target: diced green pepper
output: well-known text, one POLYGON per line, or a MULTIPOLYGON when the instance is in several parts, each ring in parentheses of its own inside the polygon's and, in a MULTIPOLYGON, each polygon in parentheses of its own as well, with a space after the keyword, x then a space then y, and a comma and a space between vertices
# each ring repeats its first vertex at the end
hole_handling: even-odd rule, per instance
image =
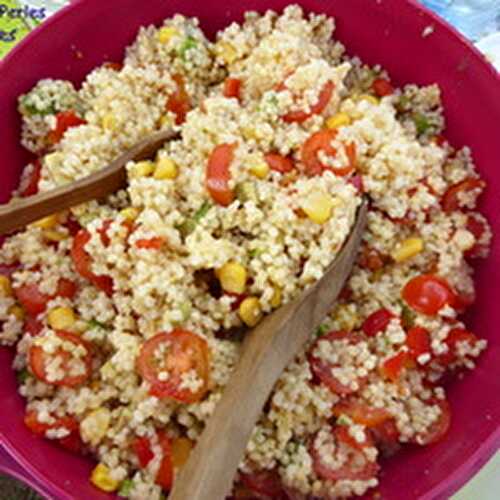
POLYGON ((121 484, 119 489, 118 491, 118 495, 119 497, 128 498, 134 486, 134 482, 130 479, 125 479, 121 484))
POLYGON ((108 325, 100 322, 94 319, 88 321, 87 324, 88 329, 98 329, 96 328, 107 330, 111 330, 111 326, 108 325))
POLYGON ((178 54, 181 58, 181 59, 185 61, 186 60, 187 52, 194 48, 196 48, 198 44, 197 40, 191 36, 187 36, 178 49, 178 54))
POLYGON ((427 117, 420 113, 414 113, 412 118, 415 124, 418 136, 423 134, 430 129, 432 125, 427 118, 427 117))
POLYGON ((328 333, 329 329, 330 329, 328 325, 324 324, 321 324, 316 330, 315 334, 318 336, 322 336, 328 333))
POLYGON ((26 381, 30 376, 30 374, 29 372, 26 368, 21 370, 16 373, 16 378, 18 382, 20 385, 25 383, 26 381))

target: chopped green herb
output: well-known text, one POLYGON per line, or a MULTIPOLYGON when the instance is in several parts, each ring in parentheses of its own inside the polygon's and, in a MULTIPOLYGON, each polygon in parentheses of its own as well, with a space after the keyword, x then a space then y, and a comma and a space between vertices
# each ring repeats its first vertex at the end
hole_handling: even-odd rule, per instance
POLYGON ((47 104, 45 108, 41 109, 36 106, 32 101, 31 95, 25 95, 20 101, 20 107, 23 114, 31 116, 37 115, 44 116, 57 113, 56 111, 54 103, 47 104))
POLYGON ((100 322, 94 319, 88 321, 87 324, 88 329, 95 329, 97 328, 107 330, 111 330, 111 326, 108 325, 100 322))
POLYGON ((212 206, 212 205, 209 201, 205 201, 202 205, 195 213, 193 217, 193 218, 195 222, 199 222, 209 211, 212 206))
POLYGON ((409 97, 405 95, 401 95, 397 103, 396 104, 397 109, 401 111, 403 111, 408 110, 411 103, 411 102, 409 97))
POLYGON ((401 320, 402 324, 405 329, 408 329, 414 326, 416 314, 407 306, 404 304, 402 304, 401 320))
POLYGON ((412 118, 415 124, 418 136, 423 134, 430 129, 432 125, 427 118, 427 117, 420 113, 414 113, 412 118))
POLYGON ((197 210, 193 216, 187 219, 181 224, 176 227, 181 233, 184 238, 186 237, 194 231, 197 225, 202 219, 209 211, 212 207, 211 203, 206 200, 198 210, 197 210))
POLYGON ((325 324, 321 324, 316 330, 316 332, 315 332, 317 336, 322 336, 326 334, 329 330, 329 326, 325 324))
POLYGON ((198 44, 197 40, 191 36, 188 36, 182 43, 178 49, 178 54, 181 58, 182 60, 186 61, 187 52, 194 48, 196 48, 198 44))
POLYGON ((261 255, 265 252, 265 250, 261 248, 257 248, 249 250, 248 254, 250 258, 255 258, 261 255))
POLYGON ((130 479, 125 479, 121 484, 121 485, 118 491, 118 495, 119 497, 128 498, 134 486, 134 482, 130 479))
POLYGON ((337 418, 336 423, 339 425, 350 425, 352 422, 350 418, 346 415, 344 414, 342 414, 337 418))
POLYGON ((19 384, 24 384, 26 381, 30 376, 30 375, 29 371, 25 368, 26 369, 21 370, 16 373, 16 378, 19 384))

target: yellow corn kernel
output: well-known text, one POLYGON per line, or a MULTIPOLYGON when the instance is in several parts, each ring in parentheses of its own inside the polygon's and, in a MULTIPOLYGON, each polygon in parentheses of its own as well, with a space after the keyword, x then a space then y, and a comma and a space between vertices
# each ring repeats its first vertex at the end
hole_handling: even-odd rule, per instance
POLYGON ((14 316, 18 321, 23 321, 25 317, 25 313, 23 308, 18 305, 14 305, 9 308, 9 314, 14 316))
POLYGON ((150 176, 154 172, 155 168, 155 164, 150 161, 140 161, 133 165, 130 173, 133 178, 145 177, 150 176))
POLYGON ((262 313, 259 300, 257 297, 248 297, 242 301, 239 307, 239 313, 240 317, 245 324, 250 327, 254 327, 258 324, 262 317, 262 313))
POLYGON ((112 131, 116 130, 117 126, 117 121, 115 117, 112 113, 107 113, 102 119, 102 127, 106 130, 112 131))
POLYGON ((158 37, 159 42, 164 44, 169 42, 168 41, 174 36, 179 34, 178 30, 174 27, 170 26, 167 26, 160 28, 157 35, 158 37))
POLYGON ((217 276, 224 291, 237 294, 242 294, 245 289, 247 278, 247 273, 245 268, 241 264, 234 262, 228 262, 221 267, 218 271, 217 276))
POLYGON ((175 162, 171 159, 166 157, 162 157, 157 160, 155 169, 153 177, 158 180, 171 180, 176 178, 178 174, 178 168, 175 162))
POLYGON ((338 112, 327 120, 326 123, 327 128, 331 129, 335 129, 340 127, 342 126, 346 126, 351 124, 351 119, 349 115, 347 113, 343 112, 338 112))
POLYGON ((193 448, 195 443, 189 439, 184 437, 180 437, 172 440, 171 447, 171 454, 172 464, 174 468, 179 469, 186 463, 193 448))
POLYGON ((80 434, 84 442, 89 443, 94 446, 97 446, 101 440, 105 437, 108 430, 111 419, 111 412, 106 408, 99 408, 89 413, 80 423, 80 434))
POLYGON ((274 293, 271 299, 270 304, 273 308, 277 308, 281 306, 282 300, 282 293, 280 288, 276 287, 275 286, 274 293))
POLYGON ((339 325, 342 330, 351 331, 355 328, 358 322, 358 317, 355 308, 351 307, 351 305, 341 305, 336 308, 335 314, 333 316, 339 325))
POLYGON ((12 289, 11 282, 8 276, 0 275, 0 294, 4 296, 11 296, 12 294, 12 289))
POLYGON ((236 50, 230 43, 223 41, 216 43, 216 55, 220 58, 227 64, 232 64, 237 58, 237 54, 236 50))
POLYGON ((378 105, 379 103, 379 99, 372 95, 368 94, 362 94, 359 98, 360 101, 366 101, 374 105, 378 105))
POLYGON ((139 213, 139 209, 138 209, 134 207, 130 207, 123 209, 120 211, 120 215, 125 219, 131 221, 133 221, 138 217, 139 213))
POLYGON ((52 215, 48 216, 41 219, 33 223, 32 225, 37 228, 44 229, 53 229, 58 223, 58 217, 57 213, 52 215))
POLYGON ((406 260, 422 252, 424 248, 424 244, 422 238, 416 237, 410 237, 403 241, 391 254, 392 257, 395 262, 401 262, 406 260))
POLYGON ((262 179, 266 178, 268 176, 270 169, 268 165, 265 161, 261 161, 263 162, 258 162, 253 164, 250 168, 250 173, 256 177, 262 179))
POLYGON ((173 124, 173 117, 168 114, 164 114, 160 119, 160 128, 164 128, 171 127, 173 124))
POLYGON ((68 234, 64 232, 51 229, 50 229, 43 231, 43 235, 46 240, 50 241, 59 242, 64 240, 68 238, 69 236, 68 234))
POLYGON ((105 464, 99 463, 93 470, 91 474, 90 480, 95 486, 103 491, 108 492, 112 492, 117 490, 119 486, 119 481, 115 480, 111 477, 109 468, 105 464))
POLYGON ((302 210, 305 212, 309 219, 318 224, 322 224, 329 220, 331 216, 333 208, 335 204, 333 198, 328 194, 324 192, 312 192, 304 199, 301 205, 302 210))
POLYGON ((56 307, 49 312, 47 317, 48 323, 51 328, 55 330, 67 330, 72 328, 76 320, 75 313, 71 308, 67 307, 56 307))

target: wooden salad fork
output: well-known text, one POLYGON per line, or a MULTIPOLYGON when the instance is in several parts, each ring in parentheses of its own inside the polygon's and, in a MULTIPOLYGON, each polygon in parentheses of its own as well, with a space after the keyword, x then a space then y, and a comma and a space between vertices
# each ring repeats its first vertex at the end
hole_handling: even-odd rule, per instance
POLYGON ((258 326, 248 333, 243 344, 241 355, 221 398, 188 460, 175 480, 169 500, 223 500, 230 492, 235 475, 253 429, 273 387, 286 366, 297 354, 330 310, 353 267, 366 223, 367 203, 363 201, 358 211, 356 221, 343 247, 320 280, 294 301, 280 308, 265 318, 258 326))
POLYGON ((153 134, 138 143, 107 166, 100 170, 74 182, 62 186, 30 197, 15 199, 4 205, 0 205, 0 235, 20 229, 30 223, 52 214, 56 213, 88 201, 105 197, 126 186, 127 179, 126 164, 130 161, 138 161, 152 157, 166 142, 175 138, 179 135, 170 128, 153 134))

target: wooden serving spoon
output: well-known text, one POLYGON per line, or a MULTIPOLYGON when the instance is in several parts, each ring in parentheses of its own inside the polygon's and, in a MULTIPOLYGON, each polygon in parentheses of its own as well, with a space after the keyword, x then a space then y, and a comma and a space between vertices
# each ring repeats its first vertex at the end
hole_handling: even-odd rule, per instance
POLYGON ((115 192, 126 185, 127 178, 125 165, 130 161, 138 161, 152 157, 157 150, 167 141, 180 135, 171 129, 167 129, 153 134, 138 143, 111 163, 106 167, 84 178, 49 191, 25 198, 15 199, 9 203, 0 206, 0 235, 22 228, 28 224, 44 217, 94 199, 99 199, 115 192))
POLYGON ((239 361, 223 393, 222 397, 187 462, 175 480, 169 500, 223 500, 229 493, 239 464, 242 458, 252 431, 275 383, 288 363, 294 358, 330 310, 352 269, 366 223, 367 204, 364 200, 359 209, 354 227, 343 248, 318 282, 303 293, 299 298, 277 310, 268 316, 246 336, 239 361))

